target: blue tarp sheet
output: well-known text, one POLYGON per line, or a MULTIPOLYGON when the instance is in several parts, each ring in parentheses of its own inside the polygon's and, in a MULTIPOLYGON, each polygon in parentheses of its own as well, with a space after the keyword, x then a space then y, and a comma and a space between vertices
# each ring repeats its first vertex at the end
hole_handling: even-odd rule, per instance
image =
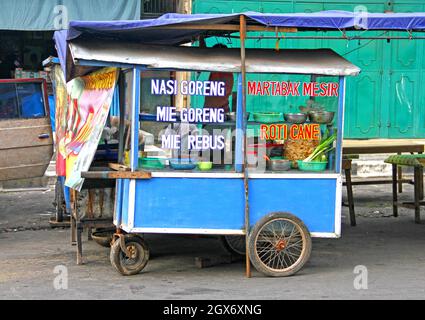
MULTIPOLYGON (((363 26, 370 30, 425 30, 425 12, 409 13, 359 13, 344 11, 320 11, 322 12, 308 13, 268 14, 269 13, 247 12, 242 13, 247 17, 248 24, 257 24, 272 27, 290 27, 316 29, 349 29, 358 26, 363 26)), ((69 39, 73 39, 83 34, 99 35, 101 34, 116 37, 126 37, 127 40, 132 38, 138 40, 156 40, 154 36, 150 36, 151 31, 143 30, 150 27, 187 23, 199 24, 238 23, 240 13, 230 14, 197 14, 189 15, 172 13, 166 14, 156 19, 133 21, 111 21, 107 22, 91 21, 71 21, 69 27, 69 39)), ((179 36, 186 34, 187 36, 200 32, 196 30, 170 30, 165 33, 161 32, 163 40, 168 39, 172 44, 180 41, 179 36)))
POLYGON ((266 13, 249 12, 230 14, 197 14, 189 15, 172 13, 164 15, 156 19, 125 21, 70 21, 68 34, 57 34, 55 38, 62 67, 65 71, 66 46, 65 39, 72 40, 80 37, 85 38, 101 37, 128 41, 132 40, 149 44, 174 45, 189 41, 206 30, 176 30, 170 29, 166 31, 151 29, 151 27, 186 23, 197 24, 219 24, 226 23, 239 24, 239 15, 244 14, 247 18, 247 23, 253 25, 262 25, 272 27, 294 27, 298 28, 338 30, 354 28, 359 25, 371 30, 425 30, 425 12, 409 13, 359 13, 344 11, 320 11, 322 12, 308 13, 270 14, 266 13))
POLYGON ((66 72, 66 62, 67 46, 67 42, 68 30, 62 30, 60 31, 56 31, 54 34, 55 47, 57 52, 61 67, 64 73, 65 76, 66 72))

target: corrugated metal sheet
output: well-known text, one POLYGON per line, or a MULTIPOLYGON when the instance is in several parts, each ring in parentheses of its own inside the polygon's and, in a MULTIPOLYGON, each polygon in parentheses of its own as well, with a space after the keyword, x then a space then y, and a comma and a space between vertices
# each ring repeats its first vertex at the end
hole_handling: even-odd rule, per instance
MULTIPOLYGON (((144 66, 149 69, 169 69, 185 71, 195 70, 204 71, 241 72, 240 49, 206 48, 157 46, 108 41, 79 41, 70 43, 70 50, 74 63, 78 64, 79 60, 83 60, 100 63, 115 63, 144 66)), ((311 74, 337 76, 349 76, 356 75, 360 72, 359 68, 329 49, 300 50, 294 49, 289 50, 257 49, 246 49, 246 71, 250 73, 277 73, 300 74, 311 74)))

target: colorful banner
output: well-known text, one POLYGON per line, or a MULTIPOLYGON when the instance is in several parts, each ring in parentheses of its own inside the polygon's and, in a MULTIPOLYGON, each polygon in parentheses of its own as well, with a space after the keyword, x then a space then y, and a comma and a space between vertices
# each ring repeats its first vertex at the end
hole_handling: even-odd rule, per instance
POLYGON ((66 163, 65 140, 67 125, 68 99, 65 80, 63 72, 59 64, 52 67, 52 74, 54 82, 55 96, 55 131, 56 139, 55 137, 56 149, 56 172, 58 176, 66 176, 66 163))
POLYGON ((65 185, 76 190, 80 191, 84 180, 81 176, 81 172, 88 170, 94 157, 100 138, 108 116, 115 86, 118 76, 118 68, 104 68, 89 75, 76 78, 67 83, 68 101, 67 129, 65 139, 66 169, 66 180, 65 185))

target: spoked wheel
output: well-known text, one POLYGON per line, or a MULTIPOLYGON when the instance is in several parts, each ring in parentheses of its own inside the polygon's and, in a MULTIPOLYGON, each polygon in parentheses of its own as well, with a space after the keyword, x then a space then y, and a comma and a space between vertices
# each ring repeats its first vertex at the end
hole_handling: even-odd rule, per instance
POLYGON ((291 214, 278 212, 270 214, 261 219, 254 227, 250 234, 249 243, 249 250, 251 262, 257 270, 268 276, 289 276, 294 274, 301 269, 308 260, 311 252, 312 244, 310 234, 307 228, 301 220, 291 214))
POLYGON ((111 264, 114 266, 117 271, 123 275, 134 275, 139 273, 147 265, 149 258, 149 249, 144 240, 137 236, 130 236, 126 235, 124 239, 125 243, 126 250, 128 251, 129 256, 122 250, 119 237, 117 238, 111 246, 110 257, 111 264))
POLYGON ((245 236, 241 235, 226 235, 220 237, 220 240, 224 248, 232 254, 241 256, 245 256, 246 254, 246 243, 245 236))

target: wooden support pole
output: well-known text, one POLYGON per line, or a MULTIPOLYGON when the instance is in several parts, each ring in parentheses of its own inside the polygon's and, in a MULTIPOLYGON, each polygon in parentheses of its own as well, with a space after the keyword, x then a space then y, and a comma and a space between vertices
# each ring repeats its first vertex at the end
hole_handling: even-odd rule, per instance
MULTIPOLYGON (((246 122, 244 119, 243 128, 243 167, 244 177, 245 199, 245 230, 246 252, 246 277, 251 278, 251 267, 249 253, 249 231, 250 227, 249 206, 248 195, 249 197, 248 182, 247 162, 246 151, 246 122)), ((246 28, 246 20, 244 15, 240 15, 240 42, 241 64, 242 90, 242 106, 243 116, 246 112, 246 71, 245 50, 246 28)))
POLYGON ((119 75, 119 79, 118 83, 119 87, 119 144, 118 159, 118 163, 121 164, 123 163, 124 149, 124 141, 125 127, 126 129, 125 122, 125 74, 121 71, 119 75))
MULTIPOLYGON (((223 31, 240 32, 240 25, 234 24, 208 24, 204 25, 196 24, 180 24, 176 25, 170 25, 164 26, 152 27, 152 29, 162 29, 185 30, 195 30, 218 31, 223 31)), ((246 23, 245 16, 244 18, 245 24, 244 29, 246 33, 251 31, 256 32, 277 32, 294 33, 298 31, 297 28, 279 27, 272 27, 256 25, 251 25, 247 26, 246 23)))

